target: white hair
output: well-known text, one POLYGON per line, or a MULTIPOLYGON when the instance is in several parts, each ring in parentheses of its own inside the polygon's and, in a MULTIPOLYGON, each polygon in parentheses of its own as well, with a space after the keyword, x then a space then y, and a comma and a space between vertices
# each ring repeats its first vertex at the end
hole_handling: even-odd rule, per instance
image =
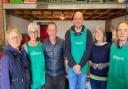
POLYGON ((28 34, 31 30, 32 29, 36 29, 34 30, 39 31, 39 26, 35 23, 29 23, 28 28, 28 34))

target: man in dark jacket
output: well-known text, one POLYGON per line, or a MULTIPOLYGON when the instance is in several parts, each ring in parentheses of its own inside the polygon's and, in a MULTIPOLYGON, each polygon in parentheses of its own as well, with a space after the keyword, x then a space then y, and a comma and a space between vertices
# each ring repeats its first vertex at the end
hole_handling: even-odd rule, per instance
POLYGON ((57 27, 55 23, 54 22, 50 22, 48 25, 47 31, 49 36, 49 38, 44 40, 43 44, 44 52, 45 59, 46 63, 45 62, 46 68, 46 89, 64 89, 65 85, 65 81, 64 68, 64 40, 56 36, 57 31, 57 27))

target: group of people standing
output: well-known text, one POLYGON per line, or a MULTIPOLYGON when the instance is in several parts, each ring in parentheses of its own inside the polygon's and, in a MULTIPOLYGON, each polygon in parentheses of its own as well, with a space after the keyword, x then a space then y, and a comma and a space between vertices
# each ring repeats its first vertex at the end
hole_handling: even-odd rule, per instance
POLYGON ((128 63, 128 45, 127 41, 128 37, 128 23, 122 22, 118 25, 117 29, 117 42, 112 44, 112 45, 105 40, 105 31, 102 27, 98 26, 92 36, 90 30, 86 28, 83 24, 83 13, 79 11, 75 11, 73 19, 73 26, 67 30, 65 36, 65 40, 57 36, 57 27, 56 23, 52 22, 48 22, 47 32, 49 37, 45 39, 42 44, 38 39, 38 31, 39 29, 36 23, 30 23, 28 27, 28 33, 30 40, 26 43, 21 46, 22 36, 17 28, 10 28, 6 33, 6 38, 7 44, 4 50, 4 54, 1 60, 1 79, 0 83, 2 89, 65 89, 65 76, 67 72, 67 76, 69 84, 69 89, 86 89, 86 80, 89 67, 90 69, 90 83, 92 89, 128 89, 128 71, 127 67, 128 63))

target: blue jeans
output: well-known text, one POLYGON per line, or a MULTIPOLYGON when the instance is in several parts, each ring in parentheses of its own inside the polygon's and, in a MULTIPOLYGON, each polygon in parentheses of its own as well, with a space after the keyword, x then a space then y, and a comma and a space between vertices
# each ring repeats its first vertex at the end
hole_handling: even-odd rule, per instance
POLYGON ((91 88, 94 89, 107 89, 107 81, 99 81, 91 79, 90 78, 91 88))
POLYGON ((31 88, 34 89, 43 89, 40 87, 38 88, 31 88))
POLYGON ((30 88, 33 89, 43 89, 45 87, 43 86, 36 88, 30 88))
POLYGON ((72 68, 68 67, 67 71, 69 84, 69 89, 85 89, 86 75, 87 74, 81 74, 83 73, 79 74, 76 74, 72 68))

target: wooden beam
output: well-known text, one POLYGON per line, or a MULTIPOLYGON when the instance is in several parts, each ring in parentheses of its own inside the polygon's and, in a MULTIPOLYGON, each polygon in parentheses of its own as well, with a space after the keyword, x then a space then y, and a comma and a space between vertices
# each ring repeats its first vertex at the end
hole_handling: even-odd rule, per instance
POLYGON ((11 11, 15 13, 12 14, 24 14, 23 11, 16 10, 12 11, 14 10, 11 11))
POLYGON ((96 9, 96 11, 95 9, 91 15, 87 17, 87 19, 90 18, 100 10, 98 9, 96 9))
POLYGON ((105 20, 105 32, 111 32, 111 20, 105 20))
POLYGON ((37 14, 42 15, 42 12, 38 10, 36 11, 32 11, 32 14, 36 14, 37 16, 37 14))
POLYGON ((48 15, 53 13, 51 12, 53 11, 45 10, 44 10, 43 13, 44 14, 48 15))
POLYGON ((27 14, 31 15, 32 13, 32 11, 30 10, 23 10, 24 15, 25 14, 27 14))
POLYGON ((109 13, 111 10, 111 9, 104 12, 98 16, 94 17, 94 19, 96 19, 102 17, 102 15, 109 13))
POLYGON ((56 14, 60 14, 58 15, 62 14, 62 13, 61 9, 60 11, 55 11, 57 10, 53 11, 53 15, 56 14))

